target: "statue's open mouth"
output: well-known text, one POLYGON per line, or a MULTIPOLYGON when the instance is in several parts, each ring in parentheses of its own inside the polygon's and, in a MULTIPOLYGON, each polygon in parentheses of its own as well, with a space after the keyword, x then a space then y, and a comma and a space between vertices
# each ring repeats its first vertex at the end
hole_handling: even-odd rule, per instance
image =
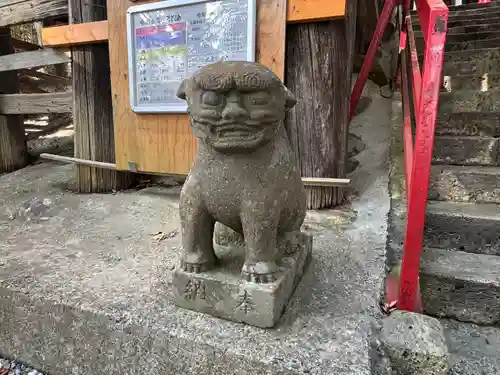
POLYGON ((259 137, 262 129, 258 127, 241 124, 231 124, 229 125, 219 125, 214 127, 214 134, 217 138, 225 140, 238 140, 238 139, 243 141, 248 140, 252 140, 259 137))

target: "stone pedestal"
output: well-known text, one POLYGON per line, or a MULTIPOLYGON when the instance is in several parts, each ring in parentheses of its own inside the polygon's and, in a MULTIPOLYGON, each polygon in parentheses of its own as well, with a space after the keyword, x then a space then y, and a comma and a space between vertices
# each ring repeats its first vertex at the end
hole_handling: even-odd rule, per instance
POLYGON ((300 245, 296 247, 296 251, 284 256, 279 263, 279 270, 276 281, 272 283, 260 284, 244 281, 240 274, 245 256, 244 247, 233 244, 226 246, 216 246, 216 252, 221 263, 216 269, 198 274, 188 273, 177 267, 173 274, 173 281, 175 296, 175 302, 178 306, 230 320, 244 323, 263 328, 272 328, 281 316, 295 288, 300 281, 311 257, 312 245, 312 237, 303 233, 300 236, 300 245))

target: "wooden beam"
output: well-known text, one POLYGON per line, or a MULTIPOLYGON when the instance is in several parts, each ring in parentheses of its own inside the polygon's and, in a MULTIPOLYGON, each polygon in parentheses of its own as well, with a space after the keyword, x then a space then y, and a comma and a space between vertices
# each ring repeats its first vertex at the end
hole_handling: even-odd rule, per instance
MULTIPOLYGON (((344 17, 346 6, 346 0, 288 0, 287 4, 286 15, 283 5, 279 2, 275 4, 276 0, 259 0, 259 6, 269 6, 270 9, 275 7, 272 12, 266 12, 267 18, 271 13, 279 18, 285 15, 288 23, 314 22, 344 17)), ((109 38, 108 21, 92 22, 44 28, 41 33, 44 47, 54 47, 71 46, 106 42, 109 38)), ((269 34, 269 38, 278 38, 278 36, 269 34)), ((275 21, 274 26, 280 23, 275 21)), ((279 32, 279 38, 283 33, 279 32)))
POLYGON ((57 16, 68 14, 68 4, 67 0, 0 0, 0 26, 6 26, 31 22, 57 16))
POLYGON ((315 22, 329 20, 344 17, 346 10, 346 0, 288 0, 287 9, 287 23, 298 23, 315 22))
POLYGON ((12 40, 14 48, 18 50, 27 51, 33 51, 42 49, 42 46, 22 40, 13 38, 12 40))
POLYGON ((108 39, 108 20, 92 22, 79 24, 75 24, 60 26, 50 27, 42 29, 42 42, 45 47, 55 46, 59 47, 66 46, 73 46, 85 44, 90 44, 106 42, 108 39))
POLYGON ((350 184, 350 179, 342 178, 322 178, 302 177, 302 180, 305 186, 309 186, 332 187, 348 187, 350 184))
POLYGON ((256 50, 256 60, 271 69, 280 79, 284 81, 285 58, 286 36, 286 8, 287 0, 257 0, 257 27, 256 50))
POLYGON ((24 70, 21 75, 21 77, 27 77, 29 78, 34 77, 38 78, 37 82, 43 85, 50 86, 57 86, 61 85, 65 86, 69 86, 72 84, 72 80, 73 79, 57 75, 41 72, 34 70, 24 70))
POLYGON ((31 133, 26 136, 26 139, 29 140, 37 139, 42 136, 53 133, 61 128, 69 126, 72 122, 72 114, 70 113, 59 115, 55 115, 58 117, 54 117, 51 122, 44 126, 39 131, 31 133))
MULTIPOLYGON (((115 162, 115 148, 113 106, 111 93, 110 62, 110 54, 108 45, 95 44, 86 46, 75 46, 72 50, 73 108, 73 115, 75 127, 75 157, 109 163, 115 162)), ((126 173, 79 166, 77 170, 77 191, 90 193, 105 192, 127 188, 133 181, 130 174, 126 173)), ((106 0, 93 0, 90 8, 88 0, 69 0, 71 11, 69 17, 74 30, 80 30, 76 25, 91 22, 102 21, 113 11, 107 9, 106 0)), ((96 34, 91 33, 86 34, 92 37, 96 34)), ((79 36, 78 32, 70 35, 79 36)), ((120 31, 125 33, 125 28, 120 31)))
MULTIPOLYGON (((40 158, 50 160, 57 161, 65 163, 71 163, 104 169, 117 170, 116 163, 108 163, 89 160, 46 153, 40 154, 40 158)), ((336 186, 347 187, 350 183, 350 179, 322 178, 304 178, 303 176, 302 180, 305 186, 322 186, 327 187, 336 186)), ((147 172, 143 174, 162 175, 169 175, 167 174, 160 174, 147 172)), ((142 171, 137 173, 143 173, 142 171)))
POLYGON ((67 113, 72 111, 72 92, 60 92, 58 93, 34 94, 6 94, 0 95, 0 114, 31 114, 54 113, 67 113))
MULTIPOLYGON (((0 115, 0 173, 10 172, 25 167, 28 163, 28 152, 25 137, 23 118, 16 113, 16 115, 0 115)), ((0 74, 0 92, 7 93, 15 93, 19 92, 19 82, 16 72, 4 72, 0 74)), ((0 29, 0 55, 12 54, 14 52, 12 42, 10 29, 4 27, 0 29)))
POLYGON ((0 56, 0 72, 24 69, 28 69, 41 67, 49 65, 67 63, 71 61, 65 50, 45 49, 36 51, 24 52, 4 56, 0 56))

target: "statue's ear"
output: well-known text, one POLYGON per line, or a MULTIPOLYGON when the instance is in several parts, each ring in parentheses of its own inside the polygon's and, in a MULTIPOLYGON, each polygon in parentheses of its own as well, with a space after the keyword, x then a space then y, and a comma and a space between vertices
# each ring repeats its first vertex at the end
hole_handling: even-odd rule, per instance
POLYGON ((188 79, 184 79, 181 83, 178 89, 176 94, 178 98, 185 100, 186 100, 186 88, 188 79))
POLYGON ((285 108, 287 111, 291 109, 296 105, 297 101, 293 94, 285 87, 284 86, 285 102, 285 108))

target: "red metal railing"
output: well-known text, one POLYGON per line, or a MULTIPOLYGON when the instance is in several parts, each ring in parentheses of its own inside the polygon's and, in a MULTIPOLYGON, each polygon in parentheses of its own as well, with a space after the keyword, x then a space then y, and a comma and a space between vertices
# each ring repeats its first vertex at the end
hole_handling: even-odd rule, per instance
MULTIPOLYGON (((425 44, 423 68, 421 74, 409 12, 410 0, 403 0, 403 4, 399 7, 403 21, 400 27, 400 63, 401 91, 403 103, 403 127, 405 162, 406 196, 407 212, 402 264, 397 301, 397 309, 412 311, 420 310, 419 291, 419 273, 428 191, 438 99, 442 80, 441 78, 447 27, 448 9, 442 0, 416 0, 417 12, 425 44), (410 95, 412 95, 413 109, 415 120, 415 140, 412 139, 412 121, 410 107, 410 95), (410 48, 411 91, 409 87, 407 46, 410 48)), ((352 118, 375 58, 375 54, 394 8, 399 5, 399 0, 386 0, 362 68, 352 92, 350 113, 352 118)))

